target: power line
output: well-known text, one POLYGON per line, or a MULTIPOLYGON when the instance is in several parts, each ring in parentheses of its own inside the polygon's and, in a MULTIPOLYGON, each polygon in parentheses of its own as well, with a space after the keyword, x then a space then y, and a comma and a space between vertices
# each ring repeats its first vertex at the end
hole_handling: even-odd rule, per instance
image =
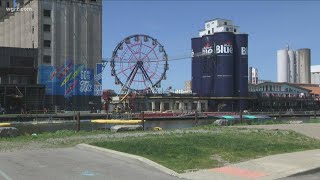
MULTIPOLYGON (((197 54, 196 54, 193 56, 185 56, 176 58, 168 59, 157 60, 155 59, 148 61, 145 62, 153 62, 168 61, 175 61, 187 59, 195 57, 208 57, 211 55, 207 54, 199 53, 197 54)), ((112 60, 112 58, 102 58, 102 62, 111 62, 112 60)), ((114 61, 114 63, 137 63, 135 62, 129 62, 125 61, 121 60, 123 61, 114 61)))

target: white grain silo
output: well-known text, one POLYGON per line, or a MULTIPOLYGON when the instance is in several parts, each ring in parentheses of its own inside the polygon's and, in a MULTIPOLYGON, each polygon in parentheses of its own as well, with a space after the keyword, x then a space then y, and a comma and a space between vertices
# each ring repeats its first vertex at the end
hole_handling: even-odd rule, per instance
POLYGON ((297 65, 299 66, 299 82, 297 83, 310 84, 311 82, 311 75, 310 71, 311 57, 311 50, 307 48, 302 48, 304 49, 298 49, 297 52, 297 56, 296 56, 299 62, 297 65))
POLYGON ((295 51, 296 67, 295 65, 296 69, 296 83, 300 83, 300 67, 299 52, 297 51, 295 51))
POLYGON ((295 60, 296 62, 295 57, 295 51, 291 50, 288 51, 289 61, 289 79, 288 79, 290 83, 296 83, 296 66, 295 68, 296 63, 295 60))
POLYGON ((286 49, 282 49, 284 50, 278 50, 277 53, 277 81, 280 82, 288 82, 288 71, 289 73, 288 65, 289 61, 288 50, 286 49))

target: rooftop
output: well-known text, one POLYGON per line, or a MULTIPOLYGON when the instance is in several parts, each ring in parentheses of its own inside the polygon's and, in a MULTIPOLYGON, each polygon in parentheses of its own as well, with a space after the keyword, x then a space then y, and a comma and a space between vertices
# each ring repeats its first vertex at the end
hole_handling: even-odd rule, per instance
POLYGON ((232 20, 220 18, 216 18, 209 20, 205 21, 206 23, 209 22, 217 20, 221 20, 228 21, 232 21, 232 20))
MULTIPOLYGON (((313 90, 309 89, 309 87, 316 87, 316 85, 312 84, 297 84, 293 83, 281 82, 262 82, 264 83, 256 84, 251 84, 249 85, 259 86, 265 84, 275 84, 282 85, 286 85, 301 89, 307 91, 311 92, 312 93, 311 91, 313 90)), ((319 88, 319 85, 318 86, 319 88)))
POLYGON ((306 89, 311 90, 311 92, 309 93, 313 94, 320 95, 320 87, 305 86, 300 86, 306 89))

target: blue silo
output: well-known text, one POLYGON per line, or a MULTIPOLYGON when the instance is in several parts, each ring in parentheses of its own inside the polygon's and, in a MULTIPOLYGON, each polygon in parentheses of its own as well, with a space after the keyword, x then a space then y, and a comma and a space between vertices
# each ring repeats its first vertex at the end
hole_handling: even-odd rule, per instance
POLYGON ((192 54, 192 92, 197 94, 201 94, 201 89, 202 91, 201 84, 202 86, 201 77, 201 56, 200 57, 202 50, 202 38, 200 37, 196 38, 192 38, 191 40, 192 54))
POLYGON ((213 51, 214 45, 214 35, 204 35, 206 36, 202 36, 202 69, 201 67, 202 75, 202 95, 205 96, 213 96, 214 94, 214 70, 215 72, 214 65, 214 49, 213 51))
MULTIPOLYGON (((236 34, 235 37, 235 50, 234 54, 235 60, 234 58, 235 71, 234 69, 235 75, 235 83, 234 81, 235 89, 235 95, 238 97, 247 97, 248 95, 248 34, 236 34)), ((239 105, 238 105, 241 110, 245 109, 248 103, 244 100, 239 100, 239 105)))
POLYGON ((215 76, 215 86, 214 88, 215 96, 220 97, 233 97, 234 91, 234 54, 233 50, 234 40, 234 34, 231 32, 220 32, 214 34, 215 46, 216 67, 214 68, 216 69, 215 76))
POLYGON ((248 34, 236 34, 235 37, 234 61, 235 71, 235 95, 240 97, 244 97, 248 96, 248 34))

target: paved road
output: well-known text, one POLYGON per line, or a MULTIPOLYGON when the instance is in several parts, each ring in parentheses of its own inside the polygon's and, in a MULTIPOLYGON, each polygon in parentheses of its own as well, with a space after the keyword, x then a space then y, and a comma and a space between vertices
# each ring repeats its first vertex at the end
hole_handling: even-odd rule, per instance
POLYGON ((73 180, 99 179, 118 180, 124 180, 128 179, 137 180, 149 179, 156 180, 173 180, 180 179, 161 172, 155 168, 148 165, 137 160, 130 159, 115 155, 108 155, 102 152, 94 152, 81 149, 75 147, 73 148, 54 149, 34 151, 18 152, 0 153, 0 180, 42 180, 46 179, 73 180))
POLYGON ((240 126, 233 126, 231 127, 244 128, 254 128, 271 129, 277 129, 288 130, 292 130, 305 135, 313 138, 320 139, 320 123, 305 123, 303 124, 282 124, 264 125, 258 125, 240 126))

